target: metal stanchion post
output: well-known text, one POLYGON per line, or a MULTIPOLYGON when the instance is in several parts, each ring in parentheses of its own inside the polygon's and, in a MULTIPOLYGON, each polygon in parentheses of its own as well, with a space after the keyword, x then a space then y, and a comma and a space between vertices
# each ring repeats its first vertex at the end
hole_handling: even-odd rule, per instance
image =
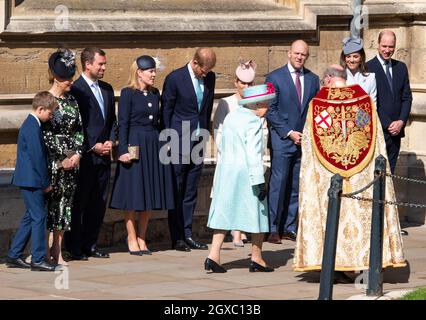
POLYGON ((385 198, 386 160, 381 154, 376 158, 375 165, 375 175, 380 174, 381 178, 374 183, 373 192, 373 203, 372 214, 371 229, 370 252, 368 280, 367 296, 383 296, 383 281, 382 262, 383 240, 384 214, 385 198))
POLYGON ((323 256, 320 283, 320 291, 318 300, 331 300, 332 296, 334 277, 335 258, 336 254, 338 228, 340 212, 341 198, 343 179, 339 174, 335 174, 331 179, 331 183, 328 192, 328 206, 326 227, 325 234, 323 256))

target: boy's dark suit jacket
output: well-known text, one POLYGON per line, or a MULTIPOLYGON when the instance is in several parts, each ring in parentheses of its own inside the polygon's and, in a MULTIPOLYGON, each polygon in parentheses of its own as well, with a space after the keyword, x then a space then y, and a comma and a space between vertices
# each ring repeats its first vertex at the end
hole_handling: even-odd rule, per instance
POLYGON ((19 131, 17 149, 17 159, 15 169, 12 180, 12 184, 21 187, 45 189, 50 185, 50 179, 48 169, 47 151, 45 147, 41 129, 37 121, 33 115, 29 115, 23 123, 19 131))

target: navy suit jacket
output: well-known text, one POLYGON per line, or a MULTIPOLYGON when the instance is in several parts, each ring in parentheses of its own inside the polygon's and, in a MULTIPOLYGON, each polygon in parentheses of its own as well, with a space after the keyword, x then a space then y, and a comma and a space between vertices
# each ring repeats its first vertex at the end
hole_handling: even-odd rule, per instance
MULTIPOLYGON (((391 90, 385 73, 379 59, 376 57, 366 63, 370 72, 375 72, 377 85, 377 109, 384 132, 387 133, 387 129, 392 121, 401 120, 406 124, 410 113, 412 102, 412 95, 410 87, 407 67, 403 62, 391 59, 392 69, 392 75, 393 95, 391 90)), ((405 134, 403 128, 397 137, 403 138, 405 134)))
MULTIPOLYGON (((114 91, 111 85, 100 80, 98 82, 103 96, 105 111, 105 121, 103 118, 98 101, 96 99, 91 89, 83 77, 81 75, 74 83, 70 92, 76 99, 78 103, 80 113, 82 118, 84 134, 85 137, 84 148, 85 153, 91 149, 97 143, 103 143, 108 140, 115 142, 117 137, 117 127, 115 109, 114 91)), ((110 161, 110 157, 104 156, 100 156, 93 152, 90 152, 92 159, 98 162, 110 161)))
POLYGON ((162 103, 162 119, 164 127, 174 129, 178 132, 180 138, 182 135, 182 121, 190 121, 190 133, 196 130, 199 123, 201 129, 205 129, 210 130, 210 121, 213 105, 214 98, 215 76, 215 72, 209 72, 204 79, 204 90, 201 110, 199 112, 196 95, 187 65, 173 71, 167 76, 165 80, 161 99, 162 103))
POLYGON ((306 68, 303 69, 304 74, 303 78, 304 86, 303 100, 301 104, 301 113, 298 108, 299 103, 296 88, 287 65, 273 71, 266 76, 266 82, 273 83, 277 96, 270 104, 270 108, 267 113, 266 116, 270 130, 271 144, 273 150, 284 150, 287 152, 297 152, 297 147, 291 139, 287 135, 292 130, 302 132, 306 118, 309 103, 319 90, 319 77, 306 68))
POLYGON ((21 187, 45 189, 50 185, 50 179, 48 169, 47 151, 45 147, 44 141, 40 127, 36 119, 32 115, 28 115, 27 119, 23 123, 19 131, 17 147, 17 159, 14 173, 12 179, 12 184, 21 187))

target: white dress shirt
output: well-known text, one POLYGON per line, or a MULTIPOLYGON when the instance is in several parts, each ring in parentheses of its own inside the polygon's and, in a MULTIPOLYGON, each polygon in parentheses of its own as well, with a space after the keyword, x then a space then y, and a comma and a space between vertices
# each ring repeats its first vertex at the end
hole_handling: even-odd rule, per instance
MULTIPOLYGON (((96 87, 93 86, 94 81, 90 79, 83 73, 81 75, 86 82, 89 86, 92 91, 92 92, 94 95, 96 100, 98 100, 97 97, 96 99, 97 95, 95 92, 96 88, 98 88, 101 95, 102 97, 102 93, 101 91, 98 82, 96 87)), ((95 147, 95 145, 93 145, 87 152, 93 151, 95 147)), ((104 105, 102 101, 102 105, 100 105, 100 108, 104 108, 104 105)), ((104 113, 101 109, 101 113, 104 114, 104 113)), ((99 105, 101 103, 98 101, 99 105)))
POLYGON ((202 91, 204 94, 204 80, 202 77, 201 79, 197 78, 191 66, 192 59, 188 64, 187 66, 190 74, 191 79, 193 84, 194 90, 196 93, 197 80, 199 83, 202 91))
MULTIPOLYGON (((300 75, 301 89, 301 102, 303 101, 304 91, 304 69, 302 68, 299 70, 301 71, 300 75)), ((293 82, 295 85, 296 87, 296 71, 293 66, 289 63, 288 64, 288 68, 293 80, 293 82)))
MULTIPOLYGON (((383 69, 385 74, 386 74, 386 67, 385 60, 379 55, 381 54, 377 54, 377 57, 382 66, 383 69)), ((390 68, 389 68, 391 76, 393 77, 393 73, 391 61, 389 61, 390 63, 390 68)))
MULTIPOLYGON (((304 72, 303 68, 299 70, 301 71, 300 75, 301 89, 301 104, 303 100, 304 90, 304 72)), ((292 77, 295 88, 296 86, 296 71, 293 66, 289 63, 287 65, 290 73, 292 77)), ((291 135, 290 134, 295 130, 291 130, 287 133, 287 137, 291 135)))
POLYGON ((101 109, 102 116, 105 117, 105 109, 102 93, 101 89, 100 89, 98 81, 94 81, 89 78, 83 73, 81 75, 86 82, 89 86, 97 101, 101 109), (99 102, 99 97, 102 100, 100 101, 99 102), (98 90, 97 92, 95 91, 98 90))

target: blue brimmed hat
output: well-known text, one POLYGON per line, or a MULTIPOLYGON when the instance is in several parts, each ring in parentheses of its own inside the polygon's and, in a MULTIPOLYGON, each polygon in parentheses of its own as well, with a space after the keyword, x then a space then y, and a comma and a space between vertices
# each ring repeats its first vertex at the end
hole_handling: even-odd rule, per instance
POLYGON ((54 75, 62 79, 69 79, 74 77, 76 70, 75 57, 75 53, 67 49, 60 49, 53 53, 49 58, 48 62, 49 68, 54 75))
POLYGON ((252 104, 260 102, 265 102, 274 99, 276 95, 274 87, 272 83, 265 83, 267 84, 258 85, 246 88, 243 91, 243 99, 239 100, 238 103, 240 105, 245 105, 252 104))
POLYGON ((153 57, 147 55, 143 55, 139 57, 138 57, 136 61, 137 65, 139 69, 144 70, 155 68, 156 68, 156 62, 153 57))
POLYGON ((356 52, 361 51, 359 50, 363 49, 363 40, 359 38, 352 38, 348 37, 343 40, 343 53, 346 55, 356 52))

